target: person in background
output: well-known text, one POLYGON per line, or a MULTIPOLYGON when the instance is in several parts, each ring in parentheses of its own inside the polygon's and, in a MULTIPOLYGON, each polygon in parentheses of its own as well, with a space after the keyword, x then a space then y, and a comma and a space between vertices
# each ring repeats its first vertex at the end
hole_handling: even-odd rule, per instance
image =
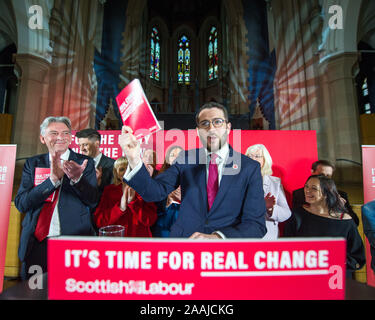
POLYGON ((350 277, 354 271, 360 269, 365 263, 365 253, 362 240, 358 232, 357 227, 352 218, 348 213, 340 197, 333 180, 323 175, 312 175, 307 180, 304 187, 305 201, 307 203, 300 207, 293 208, 291 218, 285 223, 284 234, 285 237, 341 237, 346 239, 346 262, 347 276, 350 277))
POLYGON ((113 165, 115 160, 106 156, 100 152, 100 146, 101 136, 99 132, 95 129, 87 128, 89 129, 84 129, 76 133, 77 138, 81 153, 94 159, 99 191, 101 196, 105 186, 111 184, 113 176, 113 165))
POLYGON ((19 211, 25 214, 22 224, 22 230, 18 254, 22 263, 21 276, 24 280, 30 277, 29 271, 31 266, 36 265, 40 266, 43 272, 47 272, 47 238, 62 235, 94 235, 95 231, 92 222, 91 212, 97 204, 98 194, 97 182, 93 160, 85 155, 78 154, 69 149, 72 138, 70 118, 64 117, 46 117, 40 127, 40 141, 48 148, 48 153, 35 156, 27 159, 23 169, 21 183, 15 199, 15 205, 19 211), (40 170, 47 171, 49 176, 39 184, 37 174, 40 170))
MULTIPOLYGON (((322 174, 329 178, 332 178, 335 170, 335 165, 330 162, 326 160, 318 160, 312 164, 311 171, 311 175, 318 175, 322 174)), ((341 200, 344 204, 347 210, 349 215, 353 218, 353 220, 358 227, 359 224, 359 218, 353 210, 351 205, 350 205, 347 193, 341 190, 338 190, 341 200)), ((304 191, 304 187, 293 191, 292 208, 301 207, 305 202, 304 191)))
POLYGON ((156 168, 156 161, 157 161, 156 157, 156 153, 154 150, 150 149, 145 149, 143 153, 142 160, 142 161, 145 166, 151 177, 153 177, 157 176, 158 172, 158 171, 156 168))
POLYGON ((286 221, 291 215, 291 211, 286 200, 282 184, 280 178, 272 176, 272 159, 266 147, 262 144, 256 144, 249 147, 246 151, 246 156, 250 157, 250 158, 259 162, 261 167, 261 172, 263 179, 264 198, 266 203, 266 222, 267 232, 263 239, 276 240, 279 235, 278 223, 286 221))
POLYGON ((105 187, 99 204, 94 213, 94 220, 98 228, 110 225, 121 225, 125 227, 125 236, 130 237, 151 237, 152 235, 150 228, 155 222, 157 218, 156 205, 153 203, 147 203, 134 190, 124 183, 122 179, 128 165, 128 160, 124 157, 120 157, 115 161, 113 171, 113 183, 105 187))
POLYGON ((363 205, 361 209, 362 213, 362 215, 363 229, 366 236, 370 245, 371 259, 371 267, 375 272, 375 200, 373 200, 363 205))
MULTIPOLYGON (((170 193, 165 201, 158 202, 158 218, 156 222, 151 229, 154 237, 169 237, 170 229, 176 220, 177 219, 181 201, 181 188, 179 187, 170 193)), ((163 165, 158 174, 160 174, 170 167, 174 162, 183 148, 179 146, 173 146, 168 149, 166 155, 165 160, 163 165)))

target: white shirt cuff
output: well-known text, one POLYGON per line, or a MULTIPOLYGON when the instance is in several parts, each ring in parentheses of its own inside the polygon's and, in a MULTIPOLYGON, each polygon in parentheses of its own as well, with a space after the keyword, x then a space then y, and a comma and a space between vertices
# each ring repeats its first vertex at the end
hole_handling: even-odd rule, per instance
POLYGON ((218 235, 223 239, 226 239, 225 235, 221 232, 219 231, 214 231, 213 233, 217 234, 218 235))
POLYGON ((137 173, 141 168, 143 164, 144 163, 140 160, 136 166, 132 169, 131 170, 129 165, 128 164, 127 169, 123 177, 126 180, 131 180, 137 173))
POLYGON ((53 182, 51 178, 49 178, 51 182, 55 188, 56 189, 60 186, 62 182, 60 181, 62 180, 59 180, 55 183, 53 182))

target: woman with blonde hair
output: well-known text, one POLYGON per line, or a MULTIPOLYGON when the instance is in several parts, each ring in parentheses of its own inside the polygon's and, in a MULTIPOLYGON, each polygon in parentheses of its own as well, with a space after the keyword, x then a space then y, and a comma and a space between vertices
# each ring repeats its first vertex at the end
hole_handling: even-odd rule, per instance
POLYGON ((262 144, 256 144, 249 147, 246 151, 245 155, 259 162, 261 167, 261 172, 263 179, 263 186, 267 211, 266 212, 266 222, 267 232, 263 239, 276 240, 279 235, 278 223, 286 221, 291 215, 291 211, 287 203, 280 178, 272 176, 273 173, 272 168, 272 158, 266 147, 262 144))
POLYGON ((128 163, 127 159, 124 157, 120 157, 115 161, 113 171, 113 183, 105 187, 99 204, 94 214, 94 220, 98 228, 110 225, 121 225, 125 227, 125 236, 130 237, 151 237, 152 235, 150 228, 155 222, 157 218, 156 205, 153 203, 148 203, 143 200, 138 193, 123 182, 123 177, 126 171, 128 163))

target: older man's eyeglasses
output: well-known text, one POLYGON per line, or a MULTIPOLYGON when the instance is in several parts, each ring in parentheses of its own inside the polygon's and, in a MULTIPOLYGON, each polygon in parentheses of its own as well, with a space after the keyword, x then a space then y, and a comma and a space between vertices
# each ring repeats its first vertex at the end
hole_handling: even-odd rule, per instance
POLYGON ((204 120, 198 123, 198 127, 202 129, 209 129, 210 127, 211 122, 212 124, 215 128, 219 128, 223 126, 227 121, 223 119, 219 118, 216 118, 212 120, 204 120))

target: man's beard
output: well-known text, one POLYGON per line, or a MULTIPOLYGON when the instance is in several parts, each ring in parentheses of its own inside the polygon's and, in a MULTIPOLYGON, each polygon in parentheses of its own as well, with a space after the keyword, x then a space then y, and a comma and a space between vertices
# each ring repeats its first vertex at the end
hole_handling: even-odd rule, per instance
POLYGON ((208 142, 209 136, 207 136, 206 141, 206 146, 205 144, 206 149, 210 152, 215 152, 219 150, 225 145, 227 141, 227 136, 228 136, 225 132, 220 138, 219 136, 215 134, 214 134, 210 136, 215 136, 219 141, 218 147, 214 149, 212 149, 212 142, 209 146, 208 142))

